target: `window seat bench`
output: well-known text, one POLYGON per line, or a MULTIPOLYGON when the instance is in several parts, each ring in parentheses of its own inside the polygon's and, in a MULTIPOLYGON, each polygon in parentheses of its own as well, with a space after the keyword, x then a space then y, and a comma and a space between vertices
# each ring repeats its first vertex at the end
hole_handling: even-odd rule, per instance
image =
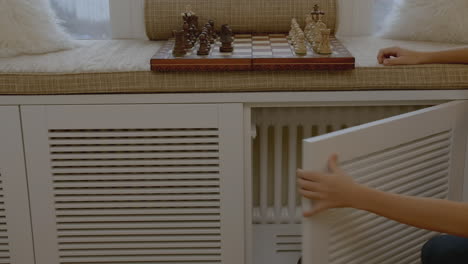
POLYGON ((78 41, 79 47, 72 50, 43 55, 34 55, 0 59, 0 95, 100 94, 115 93, 170 93, 235 92, 324 91, 387 90, 409 90, 468 89, 468 65, 429 65, 384 67, 377 64, 376 56, 379 49, 390 46, 401 46, 407 48, 427 51, 461 47, 453 44, 388 40, 371 37, 341 37, 340 39, 356 58, 356 69, 349 71, 284 71, 214 72, 189 72, 151 73, 149 60, 162 45, 162 41, 124 40, 78 41))

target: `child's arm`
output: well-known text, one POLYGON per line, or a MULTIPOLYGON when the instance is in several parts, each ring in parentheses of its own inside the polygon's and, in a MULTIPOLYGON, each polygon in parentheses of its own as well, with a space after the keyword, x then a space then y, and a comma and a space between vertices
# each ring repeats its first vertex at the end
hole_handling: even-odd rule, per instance
POLYGON ((468 48, 455 49, 451 50, 432 52, 422 52, 404 49, 397 47, 393 47, 380 50, 377 58, 379 63, 386 66, 401 65, 424 64, 468 64, 468 48))
POLYGON ((335 155, 329 162, 329 167, 332 172, 328 174, 298 170, 298 181, 300 188, 300 192, 304 197, 315 200, 313 211, 304 213, 305 216, 311 216, 328 209, 350 207, 365 210, 402 223, 421 228, 459 236, 468 237, 468 204, 454 202, 434 199, 412 197, 387 193, 372 189, 355 183, 352 178, 340 169, 337 164, 337 159, 335 155))

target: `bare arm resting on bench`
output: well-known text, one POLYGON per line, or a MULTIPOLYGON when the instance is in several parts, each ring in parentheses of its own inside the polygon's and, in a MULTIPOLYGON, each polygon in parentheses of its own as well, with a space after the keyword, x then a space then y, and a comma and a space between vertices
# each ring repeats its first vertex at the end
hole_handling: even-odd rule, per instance
POLYGON ((401 65, 428 64, 468 64, 468 48, 455 49, 451 50, 431 52, 422 52, 404 49, 399 47, 392 47, 380 50, 377 57, 379 64, 382 64, 386 66, 401 65))
POLYGON ((301 195, 315 201, 314 207, 313 211, 304 213, 305 216, 311 216, 332 208, 341 208, 350 207, 368 211, 402 223, 421 228, 468 238, 468 204, 435 199, 411 197, 383 192, 355 183, 352 178, 339 168, 337 164, 337 157, 333 156, 329 162, 330 173, 323 173, 298 170, 298 182, 301 195))

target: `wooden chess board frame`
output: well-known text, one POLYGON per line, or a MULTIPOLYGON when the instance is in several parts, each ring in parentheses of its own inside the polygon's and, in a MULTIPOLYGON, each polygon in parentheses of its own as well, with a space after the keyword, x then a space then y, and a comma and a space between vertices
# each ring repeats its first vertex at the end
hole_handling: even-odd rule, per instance
POLYGON ((165 44, 154 56, 151 60, 151 67, 152 71, 162 72, 175 71, 218 71, 279 70, 350 70, 355 68, 355 59, 352 55, 340 41, 331 35, 330 39, 333 51, 333 54, 327 55, 316 54, 308 44, 308 55, 296 55, 292 46, 289 42, 286 34, 236 34, 234 44, 233 42, 234 50, 232 53, 222 53, 218 50, 221 44, 218 40, 211 49, 210 54, 205 56, 197 56, 197 47, 195 47, 182 57, 175 57, 171 54, 175 43, 173 39, 168 40, 165 44))

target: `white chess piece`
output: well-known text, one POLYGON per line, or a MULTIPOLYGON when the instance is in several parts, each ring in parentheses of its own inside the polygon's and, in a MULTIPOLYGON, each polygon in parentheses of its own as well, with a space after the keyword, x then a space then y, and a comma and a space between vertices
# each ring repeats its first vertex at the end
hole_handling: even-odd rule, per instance
POLYGON ((322 41, 322 32, 320 32, 324 29, 327 29, 327 27, 325 23, 321 20, 322 15, 320 14, 319 13, 317 23, 315 24, 313 36, 313 48, 316 53, 322 41))
POLYGON ((330 41, 330 36, 331 30, 329 29, 323 29, 321 30, 322 40, 318 48, 317 53, 322 54, 332 54, 332 51, 330 41))
POLYGON ((305 36, 303 32, 299 33, 297 37, 297 41, 295 47, 295 53, 298 55, 305 55, 307 54, 307 50, 305 36))
POLYGON ((312 18, 312 14, 311 16, 310 14, 306 16, 305 23, 306 25, 304 29, 304 33, 306 37, 306 38, 308 41, 311 37, 313 32, 312 31, 315 23, 312 18))

